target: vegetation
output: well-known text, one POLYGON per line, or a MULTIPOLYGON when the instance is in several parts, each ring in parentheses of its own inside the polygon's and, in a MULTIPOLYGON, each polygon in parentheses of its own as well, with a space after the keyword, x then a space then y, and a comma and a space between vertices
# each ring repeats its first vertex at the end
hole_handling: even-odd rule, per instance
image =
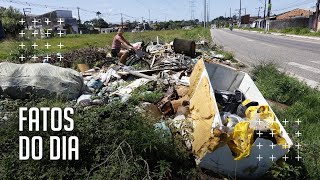
POLYGON ((13 8, 13 7, 6 8, 0 7, 0 15, 5 34, 10 37, 16 37, 16 36, 24 27, 19 21, 21 20, 23 16, 22 15, 18 10, 13 8))
MULTIPOLYGON (((85 48, 91 46, 104 48, 106 47, 110 47, 115 33, 109 34, 71 35, 63 37, 58 37, 47 39, 42 39, 32 40, 32 44, 33 43, 39 44, 38 49, 45 55, 49 53, 67 52, 78 49, 85 48), (47 42, 52 46, 48 49, 44 46, 47 42), (58 46, 60 43, 64 46, 60 49, 58 46)), ((211 38, 210 33, 208 29, 200 28, 196 28, 191 30, 173 30, 153 31, 133 33, 124 33, 125 38, 131 42, 146 41, 144 42, 156 41, 157 37, 159 37, 159 40, 163 42, 169 42, 174 40, 174 38, 183 38, 195 40, 210 40, 211 38)), ((18 48, 21 42, 13 40, 7 40, 0 43, 0 61, 3 60, 9 59, 11 50, 12 51, 18 48)))
POLYGON ((277 173, 272 173, 281 179, 286 179, 294 174, 297 179, 317 179, 320 171, 318 164, 319 160, 318 151, 320 147, 320 140, 319 136, 320 132, 320 123, 319 119, 320 115, 320 91, 310 88, 304 83, 300 82, 296 79, 285 74, 277 70, 275 64, 265 64, 257 66, 253 72, 256 79, 256 84, 264 96, 269 99, 289 105, 291 105, 286 109, 275 109, 277 115, 280 120, 288 120, 290 123, 285 126, 295 144, 299 143, 303 146, 299 149, 295 146, 292 151, 290 163, 282 163, 272 169, 278 169, 277 173), (299 162, 294 158, 299 154, 303 158, 299 162), (295 134, 298 130, 303 135, 299 137, 295 134), (295 121, 301 120, 300 126, 295 121))

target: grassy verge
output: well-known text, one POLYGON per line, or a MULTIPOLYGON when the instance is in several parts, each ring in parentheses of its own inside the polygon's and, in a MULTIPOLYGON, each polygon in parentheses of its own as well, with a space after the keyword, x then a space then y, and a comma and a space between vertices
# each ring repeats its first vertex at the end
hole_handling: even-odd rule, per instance
MULTIPOLYGON (((102 34, 80 35, 68 35, 62 38, 58 37, 53 38, 49 39, 39 39, 32 41, 39 45, 38 49, 42 54, 63 52, 67 52, 69 51, 87 47, 92 46, 104 48, 105 47, 110 47, 115 33, 109 34, 102 34), (47 42, 51 46, 48 50, 45 46, 47 42), (58 46, 60 43, 64 45, 61 50, 58 46)), ((191 30, 173 30, 155 31, 151 31, 135 33, 125 33, 124 35, 127 40, 131 42, 145 41, 146 42, 152 41, 156 41, 158 35, 160 41, 165 42, 169 42, 174 40, 174 38, 183 38, 197 41, 198 40, 210 40, 211 38, 209 29, 200 28, 196 28, 191 30)), ((21 42, 12 40, 0 42, 0 61, 6 59, 10 56, 10 52, 18 48, 21 42)))
POLYGON ((318 155, 318 151, 320 147, 320 123, 319 119, 320 115, 320 92, 307 86, 307 85, 283 73, 279 72, 273 64, 266 64, 255 67, 253 73, 256 79, 256 84, 264 96, 268 99, 270 99, 290 106, 286 109, 275 109, 277 115, 280 120, 289 120, 290 123, 285 126, 285 127, 296 146, 298 142, 303 146, 299 148, 295 147, 292 151, 296 153, 290 159, 292 163, 301 167, 302 168, 296 168, 294 172, 292 168, 286 168, 289 167, 288 163, 284 163, 279 169, 277 176, 282 177, 284 174, 290 177, 296 175, 298 179, 306 178, 309 179, 317 179, 320 172, 319 164, 320 160, 318 155), (299 154, 302 158, 298 163, 295 157, 299 154), (298 130, 303 135, 299 137, 295 134, 298 130), (302 122, 298 125, 295 121, 299 120, 302 122), (303 171, 304 168, 306 172, 303 171), (287 173, 291 171, 291 173, 287 173))
MULTIPOLYGON (((301 35, 308 36, 320 36, 320 32, 311 32, 309 28, 287 28, 285 29, 278 30, 274 29, 270 29, 268 32, 280 33, 285 34, 301 35)), ((259 28, 240 28, 244 30, 253 31, 263 32, 266 30, 259 28)))

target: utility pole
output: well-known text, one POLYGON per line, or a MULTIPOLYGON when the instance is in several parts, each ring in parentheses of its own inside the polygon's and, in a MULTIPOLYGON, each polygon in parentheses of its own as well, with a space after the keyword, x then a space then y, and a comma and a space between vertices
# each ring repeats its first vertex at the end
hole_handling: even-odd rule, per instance
POLYGON ((144 18, 142 16, 141 18, 142 22, 141 20, 142 24, 144 22, 144 18))
POLYGON ((209 25, 210 19, 210 0, 207 0, 207 27, 209 25))
POLYGON ((258 18, 260 18, 260 9, 264 8, 263 7, 259 7, 254 9, 258 9, 258 18))
POLYGON ((231 13, 231 6, 230 9, 230 20, 232 18, 231 13))
POLYGON ((268 10, 267 17, 270 17, 271 10, 272 4, 271 5, 271 0, 268 0, 268 10))
POLYGON ((266 0, 265 0, 264 9, 264 21, 266 17, 266 0))
POLYGON ((123 14, 121 12, 121 26, 123 29, 123 14))
POLYGON ((150 24, 150 9, 148 10, 149 14, 149 26, 150 24))
POLYGON ((318 29, 319 15, 319 8, 320 0, 317 0, 316 9, 316 11, 314 17, 314 30, 316 33, 318 29))
POLYGON ((79 10, 81 9, 78 7, 77 7, 78 14, 79 24, 81 24, 80 14, 79 10))
POLYGON ((240 4, 239 15, 239 28, 241 25, 241 11, 242 7, 240 6, 242 6, 241 1, 242 0, 240 0, 240 4))
POLYGON ((204 0, 204 28, 206 28, 206 23, 207 15, 206 11, 207 9, 206 4, 207 6, 206 0, 204 0))
POLYGON ((192 20, 196 19, 194 17, 195 9, 194 11, 195 5, 195 4, 194 0, 190 0, 190 8, 191 16, 191 20, 192 20))
POLYGON ((28 24, 26 13, 31 13, 31 8, 23 8, 24 15, 26 23, 27 29, 29 29, 28 24))

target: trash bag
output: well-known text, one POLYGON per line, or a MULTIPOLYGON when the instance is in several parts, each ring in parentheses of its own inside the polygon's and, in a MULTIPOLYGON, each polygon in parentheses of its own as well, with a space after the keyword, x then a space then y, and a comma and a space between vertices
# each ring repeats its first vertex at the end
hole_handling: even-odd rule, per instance
POLYGON ((248 107, 245 113, 246 113, 246 116, 247 120, 259 120, 268 122, 270 130, 273 135, 269 135, 272 136, 275 138, 278 145, 284 145, 286 144, 286 140, 281 136, 280 125, 275 120, 275 116, 268 105, 263 105, 259 106, 254 106, 248 107))
POLYGON ((246 98, 244 94, 239 90, 236 90, 233 92, 221 90, 215 90, 215 95, 217 103, 222 107, 222 109, 221 111, 225 112, 229 112, 233 114, 235 114, 240 103, 241 104, 244 100, 245 102, 246 98))
POLYGON ((233 153, 235 157, 234 160, 240 160, 250 155, 250 151, 253 143, 254 131, 253 129, 249 127, 250 123, 251 122, 245 121, 241 121, 243 122, 240 122, 235 126, 233 134, 230 136, 230 140, 228 141, 228 145, 233 153))

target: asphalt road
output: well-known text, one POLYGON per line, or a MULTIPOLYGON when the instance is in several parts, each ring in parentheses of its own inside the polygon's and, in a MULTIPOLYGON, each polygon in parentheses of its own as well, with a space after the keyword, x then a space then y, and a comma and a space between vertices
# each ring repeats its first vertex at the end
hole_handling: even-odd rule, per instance
POLYGON ((236 58, 250 66, 264 62, 271 62, 276 63, 281 70, 285 71, 306 82, 313 87, 320 85, 320 40, 314 40, 295 37, 275 36, 277 35, 263 34, 253 32, 237 30, 231 31, 227 29, 213 29, 211 32, 214 40, 218 45, 222 45, 224 49, 233 52, 236 58))

